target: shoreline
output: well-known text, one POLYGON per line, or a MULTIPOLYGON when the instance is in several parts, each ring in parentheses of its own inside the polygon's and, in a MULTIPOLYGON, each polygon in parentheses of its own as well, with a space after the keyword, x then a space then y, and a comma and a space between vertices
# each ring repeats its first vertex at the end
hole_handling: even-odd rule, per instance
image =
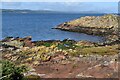
POLYGON ((106 42, 110 42, 112 43, 117 42, 118 44, 119 40, 118 25, 118 20, 120 17, 119 15, 107 14, 108 15, 98 16, 94 17, 96 16, 89 16, 81 17, 81 18, 66 22, 60 24, 56 27, 51 29, 56 29, 65 31, 74 32, 84 33, 89 35, 100 36, 104 37, 104 38, 106 42))
MULTIPOLYGON (((119 36, 116 34, 109 35, 109 34, 104 36, 106 40, 105 42, 94 42, 83 40, 81 40, 77 41, 68 39, 60 40, 42 40, 32 41, 32 37, 31 36, 23 37, 24 38, 16 37, 17 38, 11 37, 7 37, 0 41, 0 46, 1 44, 0 51, 1 53, 2 51, 2 60, 6 60, 12 62, 17 66, 26 65, 29 70, 26 72, 24 72, 24 76, 29 78, 33 77, 42 78, 118 78, 118 65, 120 64, 118 59, 119 51, 119 46, 120 42, 118 38, 119 36)), ((91 31, 91 29, 88 31, 89 28, 85 30, 84 31, 84 27, 81 31, 85 32, 83 33, 92 32, 97 32, 97 30, 95 30, 91 31)), ((66 26, 63 26, 65 29, 66 30, 66 26)), ((103 31, 105 33, 107 33, 107 31, 103 31)), ((72 30, 74 27, 75 26, 72 26, 72 30)), ((100 30, 101 33, 102 30, 100 30)))

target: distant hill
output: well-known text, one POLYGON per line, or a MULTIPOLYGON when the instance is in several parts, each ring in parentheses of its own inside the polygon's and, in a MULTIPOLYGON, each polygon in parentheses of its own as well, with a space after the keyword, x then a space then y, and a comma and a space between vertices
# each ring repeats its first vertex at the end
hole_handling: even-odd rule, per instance
POLYGON ((56 11, 43 10, 20 10, 8 9, 2 9, 2 13, 3 12, 16 13, 61 13, 56 11))
POLYGON ((68 14, 73 13, 87 14, 104 14, 106 13, 102 13, 94 11, 87 11, 75 12, 71 12, 63 11, 65 12, 61 11, 57 11, 45 10, 27 10, 26 8, 26 10, 12 9, 2 9, 1 8, 2 12, 16 13, 70 13, 68 14))

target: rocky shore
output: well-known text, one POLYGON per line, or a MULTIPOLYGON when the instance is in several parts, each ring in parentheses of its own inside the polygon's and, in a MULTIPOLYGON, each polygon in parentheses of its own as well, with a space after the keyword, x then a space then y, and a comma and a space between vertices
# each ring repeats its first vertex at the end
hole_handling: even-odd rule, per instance
POLYGON ((118 40, 119 33, 118 28, 120 16, 111 14, 107 14, 109 15, 99 16, 88 16, 82 17, 78 19, 77 19, 67 22, 60 24, 56 27, 53 29, 57 29, 69 31, 77 32, 93 35, 104 36, 106 39, 106 41, 115 42, 113 41, 118 41, 119 39, 118 40))
POLYGON ((110 35, 113 34, 111 35, 118 34, 117 30, 118 32, 118 20, 120 17, 117 15, 107 14, 109 15, 100 16, 94 17, 96 16, 88 16, 82 17, 78 19, 73 20, 68 22, 63 23, 57 26, 56 29, 66 30, 71 31, 80 32, 89 34, 98 35, 108 35, 106 34, 110 35))
POLYGON ((70 40, 66 39, 62 41, 58 40, 38 41, 32 41, 32 37, 30 36, 23 38, 16 37, 18 38, 10 37, 8 37, 0 41, 0 45, 1 45, 0 51, 2 54, 2 58, 3 60, 7 60, 13 62, 17 65, 24 65, 28 66, 29 71, 23 74, 27 77, 32 78, 30 77, 38 78, 38 76, 42 78, 86 78, 90 77, 93 78, 118 78, 118 64, 119 64, 118 60, 119 48, 117 43, 113 44, 96 43, 87 41, 78 41, 70 40))
POLYGON ((105 37, 106 41, 97 43, 88 41, 83 41, 85 40, 78 41, 66 39, 62 41, 58 40, 52 40, 42 41, 44 40, 38 41, 32 41, 32 37, 30 36, 23 38, 15 37, 17 38, 11 37, 7 37, 4 39, 0 41, 0 51, 2 54, 2 58, 3 60, 7 60, 14 63, 17 66, 23 65, 28 66, 28 71, 24 72, 24 76, 28 78, 28 80, 31 79, 37 80, 40 78, 118 78, 119 76, 119 72, 118 68, 120 63, 119 62, 119 45, 118 24, 118 20, 119 16, 117 15, 103 15, 105 16, 100 16, 94 17, 96 16, 90 16, 82 17, 78 19, 72 21, 66 22, 57 26, 56 29, 66 30, 68 31, 72 31, 89 34, 103 36, 105 37))

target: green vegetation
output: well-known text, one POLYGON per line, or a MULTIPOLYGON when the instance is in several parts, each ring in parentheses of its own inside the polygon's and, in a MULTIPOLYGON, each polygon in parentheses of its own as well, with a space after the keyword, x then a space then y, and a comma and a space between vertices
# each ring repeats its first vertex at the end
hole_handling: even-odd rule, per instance
POLYGON ((35 45, 38 46, 44 46, 49 47, 53 45, 53 43, 52 42, 48 42, 39 41, 35 42, 35 45))
POLYGON ((74 49, 78 46, 76 46, 74 41, 68 40, 64 40, 64 41, 58 44, 57 47, 59 49, 65 50, 70 49, 74 49))
POLYGON ((52 43, 44 43, 43 45, 47 47, 53 46, 52 45, 52 43))
POLYGON ((30 75, 28 76, 27 76, 23 79, 26 80, 40 80, 40 77, 35 75, 30 75))
POLYGON ((26 70, 28 69, 24 66, 17 66, 11 62, 4 60, 0 61, 0 62, 2 65, 2 78, 3 76, 2 80, 22 80, 24 78, 23 73, 24 72, 28 71, 26 70))
POLYGON ((81 54, 92 54, 105 55, 113 55, 118 53, 120 51, 116 49, 119 47, 115 45, 114 46, 110 46, 102 47, 95 47, 89 48, 85 48, 80 51, 81 54))

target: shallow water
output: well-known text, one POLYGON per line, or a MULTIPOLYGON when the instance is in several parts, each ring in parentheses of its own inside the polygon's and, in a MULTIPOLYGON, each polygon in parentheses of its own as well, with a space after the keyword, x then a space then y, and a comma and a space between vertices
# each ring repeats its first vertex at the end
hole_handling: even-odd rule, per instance
POLYGON ((18 37, 32 36, 33 40, 52 40, 50 39, 58 40, 62 40, 68 38, 76 40, 86 40, 95 42, 102 41, 103 38, 101 37, 89 35, 86 34, 73 32, 63 31, 55 29, 50 29, 56 26, 61 23, 72 20, 78 18, 82 17, 83 16, 88 16, 93 15, 91 16, 103 15, 101 14, 76 14, 60 13, 43 13, 39 14, 35 13, 29 13, 25 14, 19 13, 3 13, 2 16, 2 36, 3 38, 9 36, 17 37, 20 36, 18 37))

